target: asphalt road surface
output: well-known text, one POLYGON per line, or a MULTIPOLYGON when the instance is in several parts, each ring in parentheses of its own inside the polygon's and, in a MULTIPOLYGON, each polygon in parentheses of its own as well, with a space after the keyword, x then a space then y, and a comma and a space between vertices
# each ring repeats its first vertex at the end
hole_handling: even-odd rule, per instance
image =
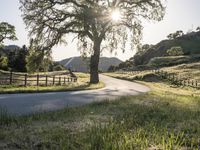
POLYGON ((6 108, 7 109, 9 113, 17 115, 23 115, 40 112, 48 111, 52 111, 60 109, 67 107, 72 107, 79 106, 90 103, 94 101, 101 101, 107 99, 114 99, 118 97, 132 95, 136 95, 144 93, 149 91, 150 89, 147 87, 143 85, 136 83, 117 79, 102 75, 100 75, 100 80, 104 82, 106 86, 102 89, 95 90, 81 91, 59 92, 44 93, 24 94, 4 94, 0 95, 0 107, 6 108))

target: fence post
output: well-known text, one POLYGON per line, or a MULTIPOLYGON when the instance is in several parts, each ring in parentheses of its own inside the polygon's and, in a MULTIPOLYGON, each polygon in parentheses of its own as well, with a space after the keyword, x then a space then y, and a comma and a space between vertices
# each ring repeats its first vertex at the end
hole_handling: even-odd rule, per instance
POLYGON ((13 72, 11 70, 10 75, 10 84, 12 84, 13 78, 13 72))
POLYGON ((37 74, 37 86, 39 86, 39 74, 37 74))
POLYGON ((169 73, 165 72, 165 78, 168 79, 168 74, 169 73))
POLYGON ((48 86, 48 76, 46 74, 46 86, 48 86))
POLYGON ((183 86, 186 86, 185 81, 184 79, 183 82, 183 86))
POLYGON ((53 85, 55 85, 55 76, 53 76, 53 85))
POLYGON ((61 77, 59 77, 59 85, 61 85, 61 77))
POLYGON ((173 82, 175 82, 175 77, 174 73, 172 78, 173 82))
POLYGON ((64 84, 66 84, 66 77, 64 77, 64 84))
POLYGON ((25 74, 25 81, 24 79, 25 83, 24 81, 24 86, 27 86, 27 74, 25 74))

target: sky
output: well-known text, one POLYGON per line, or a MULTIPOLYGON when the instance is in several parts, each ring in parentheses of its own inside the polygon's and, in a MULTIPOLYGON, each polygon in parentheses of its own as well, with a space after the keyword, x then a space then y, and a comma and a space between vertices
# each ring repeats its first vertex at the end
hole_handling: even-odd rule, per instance
MULTIPOLYGON (((159 22, 151 21, 147 21, 143 23, 144 28, 143 31, 143 37, 142 44, 155 44, 166 38, 167 35, 174 32, 178 30, 183 30, 186 34, 188 31, 195 30, 200 24, 200 0, 167 0, 166 6, 167 6, 166 12, 165 16, 163 20, 159 22)), ((21 15, 22 14, 19 9, 20 5, 19 0, 0 0, 0 22, 4 21, 15 26, 16 30, 16 34, 18 39, 17 41, 11 41, 5 40, 4 45, 16 45, 21 46, 25 44, 28 45, 29 41, 28 36, 28 30, 23 22, 21 15)), ((63 59, 80 55, 80 53, 77 49, 76 42, 72 42, 71 36, 69 34, 68 39, 68 45, 59 45, 53 48, 52 53, 53 59, 57 61, 63 59)), ((126 50, 125 53, 118 51, 117 55, 106 51, 103 54, 103 56, 108 57, 117 57, 123 61, 128 59, 135 54, 135 50, 126 50)))

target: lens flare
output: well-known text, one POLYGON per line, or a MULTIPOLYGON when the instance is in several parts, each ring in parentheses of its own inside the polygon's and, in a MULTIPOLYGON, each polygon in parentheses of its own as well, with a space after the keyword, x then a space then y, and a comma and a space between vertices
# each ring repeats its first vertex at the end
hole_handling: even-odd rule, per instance
POLYGON ((117 9, 116 9, 112 11, 111 16, 112 20, 116 22, 121 20, 121 14, 119 10, 117 9))

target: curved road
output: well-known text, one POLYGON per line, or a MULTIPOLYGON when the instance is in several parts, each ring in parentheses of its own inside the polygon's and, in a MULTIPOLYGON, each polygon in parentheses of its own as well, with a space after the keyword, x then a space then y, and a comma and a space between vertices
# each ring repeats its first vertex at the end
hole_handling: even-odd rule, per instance
POLYGON ((113 99, 122 96, 132 95, 136 95, 147 92, 150 90, 148 87, 132 82, 117 79, 102 75, 100 75, 100 80, 104 82, 106 86, 102 89, 85 91, 55 92, 47 93, 25 94, 4 94, 0 95, 0 107, 3 107, 7 109, 9 113, 17 115, 22 115, 39 112, 50 111, 61 109, 68 106, 71 107, 78 106, 93 102, 94 101, 98 101, 108 99, 113 99))

